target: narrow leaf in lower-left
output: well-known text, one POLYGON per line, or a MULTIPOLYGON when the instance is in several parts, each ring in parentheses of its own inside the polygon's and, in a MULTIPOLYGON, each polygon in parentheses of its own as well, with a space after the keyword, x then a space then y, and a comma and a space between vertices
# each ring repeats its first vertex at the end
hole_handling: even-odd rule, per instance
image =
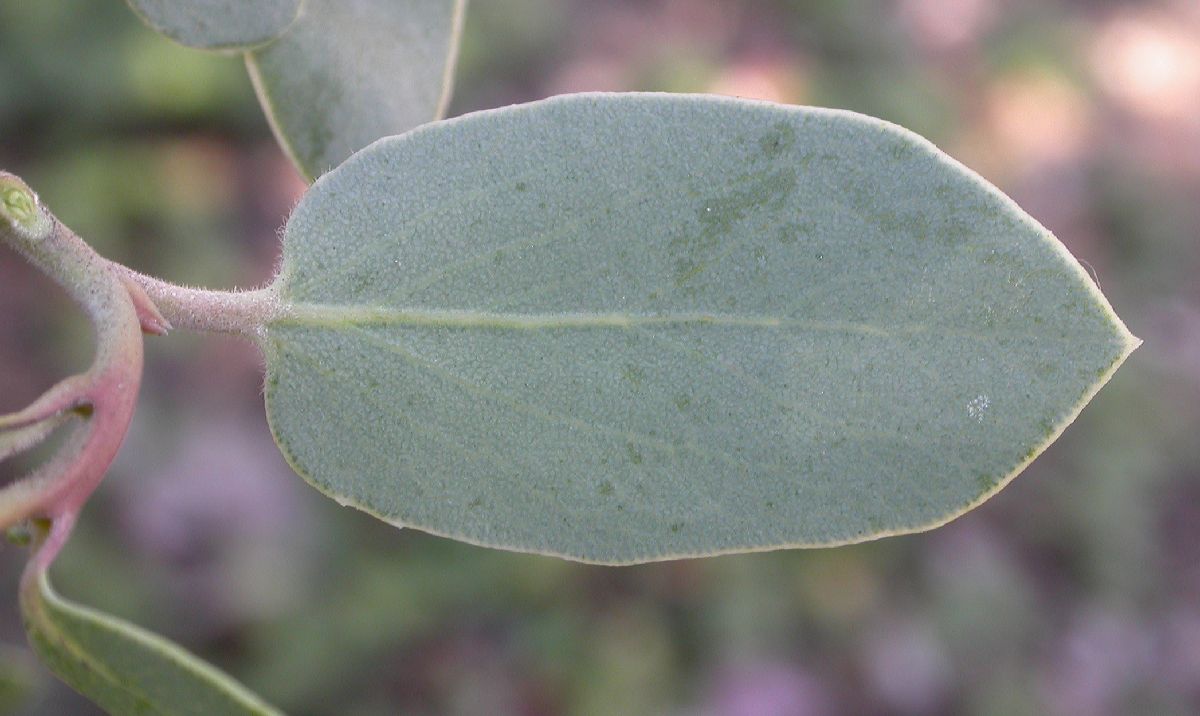
POLYGON ((162 637, 124 621, 63 599, 51 588, 46 571, 36 569, 25 576, 21 591, 21 608, 29 641, 44 663, 65 682, 115 716, 152 713, 185 716, 238 715, 273 716, 280 714, 229 676, 162 637))

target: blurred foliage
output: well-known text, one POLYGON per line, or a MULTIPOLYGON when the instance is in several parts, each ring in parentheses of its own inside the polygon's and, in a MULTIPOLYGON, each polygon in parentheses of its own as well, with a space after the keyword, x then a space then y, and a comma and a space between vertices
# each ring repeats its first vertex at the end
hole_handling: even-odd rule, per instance
MULTIPOLYGON (((270 441, 259 398, 258 356, 237 340, 183 335, 149 340, 142 400, 129 441, 55 571, 62 593, 177 638, 294 714, 689 714, 715 716, 827 714, 1191 714, 1200 712, 1200 284, 1200 12, 1191 0, 1081 2, 1077 0, 772 0, 718 3, 699 0, 479 0, 469 11, 453 113, 581 90, 717 91, 865 111, 920 131, 1009 192, 1087 262, 1144 346, 1059 441, 1010 487, 983 507, 933 533, 832 550, 763 554, 612 569, 489 551, 382 525, 323 498, 290 473, 270 441)), ((303 186, 271 139, 239 60, 180 48, 148 31, 116 0, 0 0, 0 166, 24 175, 58 214, 107 255, 172 280, 218 287, 259 283, 271 275, 280 226, 303 186)), ((59 294, 9 253, 0 253, 0 410, 14 409, 90 357, 88 330, 59 294)), ((17 679, 38 688, 23 707, 8 700, 10 672, 0 677, 0 709, 28 715, 96 712, 46 674, 17 679)), ((0 553, 0 639, 23 642, 14 601, 24 550, 6 545, 0 553)))

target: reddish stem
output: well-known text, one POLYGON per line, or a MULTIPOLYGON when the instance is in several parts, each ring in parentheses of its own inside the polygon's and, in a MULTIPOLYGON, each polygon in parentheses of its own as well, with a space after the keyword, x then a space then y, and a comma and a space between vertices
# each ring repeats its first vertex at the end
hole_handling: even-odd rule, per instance
POLYGON ((28 518, 47 518, 53 522, 50 534, 37 553, 36 562, 44 567, 57 555, 83 505, 102 479, 123 441, 133 415, 143 367, 142 325, 149 322, 151 329, 161 317, 142 292, 132 295, 124 280, 107 262, 41 206, 33 193, 18 178, 0 172, 0 239, 7 241, 31 263, 61 285, 86 312, 96 333, 96 352, 89 371, 63 381, 24 411, 0 419, 0 429, 23 427, 71 409, 81 413, 84 420, 56 456, 32 474, 0 490, 0 528, 28 518))

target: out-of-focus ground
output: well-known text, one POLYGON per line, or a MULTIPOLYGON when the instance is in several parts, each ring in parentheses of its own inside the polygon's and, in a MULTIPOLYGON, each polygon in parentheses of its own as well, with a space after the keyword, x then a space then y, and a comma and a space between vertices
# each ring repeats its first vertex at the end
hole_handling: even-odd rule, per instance
MULTIPOLYGON (((981 508, 935 532, 835 550, 785 552, 611 569, 490 551, 389 527, 327 500, 290 472, 271 441, 261 407, 258 356, 239 341, 182 334, 148 341, 147 376, 130 438, 55 571, 62 592, 163 632, 222 665, 292 714, 391 714, 776 716, 814 714, 1200 714, 1200 279, 1200 5, 1194 0, 781 0, 748 2, 684 0, 476 0, 470 9, 453 114, 580 90, 709 91, 860 110, 915 129, 1003 188, 1093 269, 1107 296, 1145 344, 1065 435, 1006 490, 981 508)), ((119 0, 0 0, 0 166, 25 176, 57 214, 109 257, 175 281, 217 287, 254 285, 271 275, 279 228, 304 186, 271 139, 239 60, 180 48, 142 27, 119 0)), ((91 357, 87 326, 61 295, 8 252, 0 252, 0 411, 17 408, 91 357)), ((23 643, 14 596, 24 550, 6 545, 0 552, 0 640, 23 643)), ((44 673, 21 715, 97 713, 44 673)))

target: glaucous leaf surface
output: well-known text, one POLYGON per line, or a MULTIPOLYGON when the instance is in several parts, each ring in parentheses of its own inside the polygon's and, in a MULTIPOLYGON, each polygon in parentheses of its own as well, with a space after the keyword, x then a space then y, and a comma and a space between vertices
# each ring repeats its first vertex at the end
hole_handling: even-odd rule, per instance
POLYGON ((791 546, 830 545, 931 528, 963 513, 1000 489, 1059 434, 1137 344, 1084 271, 1057 240, 994 188, 919 137, 894 125, 852 113, 701 96, 590 94, 472 114, 375 143, 314 184, 287 224, 278 291, 289 312, 265 328, 268 414, 278 443, 296 470, 329 496, 391 522, 486 545, 612 564, 791 546))
POLYGON ((383 136, 398 134, 441 116, 448 102, 466 0, 306 0, 299 19, 280 40, 247 55, 247 64, 260 99, 280 143, 309 180, 338 165, 351 154, 383 136))
POLYGON ((54 591, 44 571, 22 586, 21 607, 29 640, 43 662, 60 678, 114 716, 150 714, 170 714, 174 716, 250 715, 267 716, 280 714, 228 676, 161 637, 116 618, 66 601, 54 591))
POLYGON ((244 49, 264 44, 279 36, 296 18, 302 0, 164 0, 127 0, 128 4, 146 24, 181 44, 202 49, 244 49))

